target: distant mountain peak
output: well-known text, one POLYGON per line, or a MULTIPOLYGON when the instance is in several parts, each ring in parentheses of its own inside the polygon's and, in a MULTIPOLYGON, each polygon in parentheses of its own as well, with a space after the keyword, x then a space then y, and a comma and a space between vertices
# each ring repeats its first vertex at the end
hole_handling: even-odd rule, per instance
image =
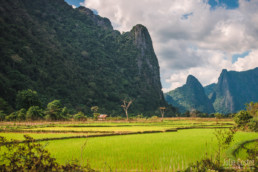
POLYGON ((132 28, 131 33, 132 34, 134 38, 134 42, 135 44, 138 48, 147 49, 151 48, 153 49, 152 45, 152 41, 149 33, 147 28, 144 26, 140 24, 138 24, 132 28))
POLYGON ((224 73, 228 72, 227 69, 222 69, 222 73, 224 73))
POLYGON ((188 75, 186 82, 186 84, 194 82, 198 82, 199 83, 198 79, 192 75, 188 75))
POLYGON ((198 79, 192 75, 189 75, 187 78, 186 84, 181 87, 178 88, 165 94, 165 97, 168 102, 174 106, 177 106, 180 110, 182 112, 189 110, 190 111, 194 109, 203 112, 210 113, 214 112, 214 108, 213 108, 212 104, 206 95, 204 91, 204 89, 198 79))
POLYGON ((186 82, 187 87, 188 86, 201 87, 202 87, 201 83, 199 82, 197 78, 192 75, 188 75, 186 82))

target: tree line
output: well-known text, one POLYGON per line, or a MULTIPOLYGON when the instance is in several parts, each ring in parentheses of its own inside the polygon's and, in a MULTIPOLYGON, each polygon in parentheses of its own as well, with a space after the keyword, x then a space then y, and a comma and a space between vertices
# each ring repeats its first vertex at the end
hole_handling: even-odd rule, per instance
MULTIPOLYGON (((22 90, 17 93, 16 97, 16 101, 15 105, 16 109, 13 109, 4 99, 0 97, 0 121, 27 121, 44 120, 51 121, 64 120, 68 120, 72 119, 80 121, 86 121, 87 117, 91 117, 95 120, 98 120, 100 109, 98 106, 93 106, 90 108, 91 114, 87 115, 82 111, 75 112, 74 109, 70 109, 63 105, 60 100, 54 100, 50 102, 44 107, 42 102, 37 92, 28 88, 27 90, 22 90)), ((120 116, 125 116, 128 121, 132 116, 132 114, 128 113, 130 105, 134 103, 134 99, 124 98, 126 99, 121 100, 121 104, 122 104, 120 108, 124 110, 124 114, 120 115, 119 120, 123 118, 120 116)), ((138 114, 135 118, 143 118, 142 114, 138 114)), ((170 109, 168 106, 168 112, 170 109)), ((164 118, 164 113, 163 116, 164 118)), ((156 117, 156 113, 155 114, 156 117)))

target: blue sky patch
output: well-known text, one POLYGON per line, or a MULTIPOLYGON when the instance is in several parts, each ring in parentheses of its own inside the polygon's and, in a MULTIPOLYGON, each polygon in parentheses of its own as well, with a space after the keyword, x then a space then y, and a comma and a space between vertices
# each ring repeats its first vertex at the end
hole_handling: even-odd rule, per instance
POLYGON ((74 6, 79 7, 81 2, 84 2, 84 0, 64 0, 70 5, 76 5, 74 6))
POLYGON ((241 54, 234 54, 232 57, 232 64, 234 64, 238 59, 239 58, 244 58, 249 55, 249 53, 252 51, 246 51, 241 54))
POLYGON ((187 20, 189 17, 190 16, 194 15, 193 14, 193 12, 192 12, 190 13, 189 13, 182 15, 181 19, 183 20, 187 20))
POLYGON ((98 15, 98 11, 95 9, 91 9, 95 15, 98 15))
POLYGON ((216 7, 225 7, 227 9, 235 9, 239 7, 239 1, 237 0, 208 0, 208 4, 211 5, 211 9, 216 9, 216 7))
MULTIPOLYGON (((74 6, 79 7, 81 2, 84 2, 84 0, 64 0, 70 5, 76 5, 74 6)), ((98 11, 95 9, 91 9, 95 15, 98 15, 98 11)))

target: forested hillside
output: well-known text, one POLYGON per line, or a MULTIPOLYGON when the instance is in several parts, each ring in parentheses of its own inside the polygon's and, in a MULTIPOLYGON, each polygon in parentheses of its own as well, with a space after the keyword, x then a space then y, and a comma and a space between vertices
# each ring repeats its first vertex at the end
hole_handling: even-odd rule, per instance
POLYGON ((213 113, 214 109, 211 102, 205 94, 204 88, 201 84, 194 76, 190 75, 187 78, 186 84, 181 87, 175 89, 165 94, 166 101, 176 107, 178 107, 181 112, 192 111, 196 110, 201 112, 208 113, 213 113))
POLYGON ((153 48, 151 38, 146 27, 137 24, 131 31, 121 34, 113 29, 110 21, 95 14, 89 9, 82 7, 74 9, 62 0, 0 0, 0 53, 1 57, 0 66, 0 93, 2 98, 15 108, 15 103, 16 95, 19 90, 31 89, 37 91, 44 105, 55 99, 59 99, 66 106, 73 109, 89 112, 91 106, 99 106, 102 113, 117 114, 122 112, 121 103, 121 99, 130 98, 134 100, 129 112, 149 114, 158 110, 158 107, 166 105, 161 89, 159 69, 159 65, 153 48))

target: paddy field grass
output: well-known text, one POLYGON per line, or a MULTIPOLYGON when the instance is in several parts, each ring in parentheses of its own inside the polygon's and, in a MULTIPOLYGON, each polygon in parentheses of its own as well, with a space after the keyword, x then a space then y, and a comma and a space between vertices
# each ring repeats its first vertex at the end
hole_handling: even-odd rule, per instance
MULTIPOLYGON (((190 129, 188 130, 179 130, 178 132, 135 135, 118 136, 97 138, 77 139, 65 140, 49 141, 47 148, 58 161, 62 163, 68 162, 68 161, 73 159, 88 160, 93 168, 103 170, 110 167, 110 168, 118 171, 123 169, 130 170, 151 170, 149 169, 165 171, 168 170, 185 169, 188 165, 188 164, 200 159, 207 155, 212 157, 217 149, 217 143, 214 137, 214 133, 215 129, 190 129), (84 149, 81 148, 85 145, 84 149)), ((246 140, 257 138, 257 133, 252 133, 238 132, 235 137, 235 140, 233 144, 246 140)))
MULTIPOLYGON (((51 155, 56 158, 58 162, 63 164, 76 159, 82 162, 89 162, 92 168, 102 171, 108 171, 111 169, 114 171, 169 171, 183 170, 187 168, 189 164, 201 159, 206 156, 214 157, 217 147, 217 141, 213 133, 221 128, 232 127, 234 123, 232 120, 202 119, 175 118, 171 119, 167 119, 163 122, 157 121, 124 122, 126 121, 82 122, 58 122, 16 123, 0 123, 0 135, 9 139, 24 140, 23 135, 26 134, 36 139, 56 138, 56 140, 41 141, 40 143, 45 146, 46 149, 50 151, 51 155), (100 135, 104 135, 103 132, 116 134, 117 133, 121 134, 129 132, 158 132, 158 133, 137 134, 127 135, 118 135, 98 137, 100 135), (91 135, 95 136, 90 138, 70 138, 78 136, 89 136, 91 135), (165 132, 170 130, 174 132, 165 132), (64 138, 59 141, 58 138, 64 138)), ((231 148, 244 141, 249 140, 258 139, 258 134, 250 132, 237 132, 234 137, 234 141, 230 146, 231 148)), ((232 157, 229 150, 223 153, 223 158, 232 157)), ((246 157, 246 152, 240 150, 239 157, 246 157)), ((251 143, 249 146, 253 146, 251 143)))

